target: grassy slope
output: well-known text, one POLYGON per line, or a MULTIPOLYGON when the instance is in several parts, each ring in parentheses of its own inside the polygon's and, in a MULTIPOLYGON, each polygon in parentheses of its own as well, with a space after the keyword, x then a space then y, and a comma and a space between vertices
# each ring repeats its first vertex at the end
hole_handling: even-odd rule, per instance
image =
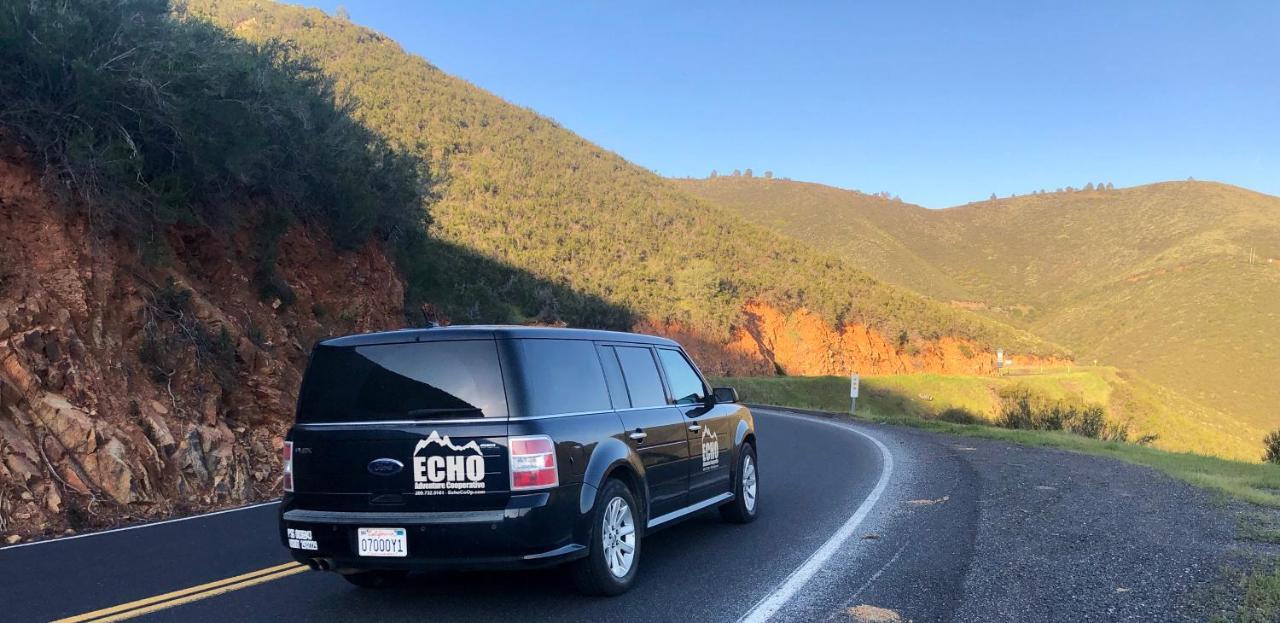
MULTIPOLYGON (((1079 396, 1086 401, 1106 405, 1111 419, 1130 423, 1132 440, 1147 434, 1159 435, 1152 446, 1172 451, 1200 453, 1247 461, 1258 461, 1262 451, 1254 447, 1264 431, 1242 425, 1230 425, 1228 417, 1158 386, 1111 367, 1079 367, 1034 374, 993 377, 922 374, 864 377, 862 395, 858 408, 859 415, 882 417, 897 415, 935 420, 947 408, 959 408, 993 421, 997 410, 997 390, 1013 383, 1026 384, 1055 397, 1079 396)), ((843 411, 848 409, 848 379, 843 377, 782 377, 774 378, 726 378, 719 381, 737 387, 746 402, 784 405, 828 411, 843 411)))
POLYGON ((714 180, 675 180, 676 186, 736 209, 749 218, 830 249, 882 278, 934 296, 978 302, 991 308, 987 312, 1072 347, 1081 362, 1097 360, 1129 369, 1258 429, 1280 426, 1280 387, 1274 371, 1280 368, 1280 199, 1227 185, 1201 182, 1167 183, 1110 191, 1055 193, 984 202, 943 210, 930 210, 824 186, 775 180, 721 178, 714 180), (1246 254, 1252 246, 1262 260, 1249 265, 1246 254), (872 242, 888 235, 897 246, 872 242))
MULTIPOLYGON (((971 399, 981 403, 981 385, 993 379, 973 379, 963 391, 950 391, 944 384, 963 383, 961 379, 916 375, 912 377, 880 377, 863 379, 865 398, 860 399, 856 417, 954 434, 1096 454, 1152 467, 1187 482, 1257 504, 1280 507, 1280 467, 1255 462, 1251 463, 1189 453, 1180 453, 1127 443, 1106 442, 1060 432, 1013 430, 984 425, 958 424, 933 418, 941 405, 919 398, 920 393, 949 391, 959 404, 971 399)), ((835 377, 779 378, 739 378, 715 379, 715 383, 736 386, 745 402, 780 405, 803 409, 837 412, 848 411, 848 379, 835 377)), ((1108 370, 1088 370, 1083 372, 1042 377, 1038 383, 1058 386, 1064 391, 1075 391, 1070 385, 1084 375, 1101 374, 1105 383, 1108 370)), ((1106 393, 1096 381, 1087 381, 1080 386, 1086 395, 1106 393)))
MULTIPOLYGON (((1029 334, 946 306, 883 283, 839 260, 675 189, 663 179, 567 131, 553 121, 446 74, 378 34, 318 11, 254 0, 190 0, 188 11, 207 17, 249 40, 287 39, 312 58, 358 101, 357 115, 384 136, 423 155, 443 175, 432 211, 436 237, 642 316, 680 321, 713 337, 727 337, 746 299, 759 298, 787 310, 804 305, 831 321, 864 316, 891 335, 904 328, 913 336, 960 335, 988 344, 1006 341, 1029 353, 1055 350, 1029 334)), ((520 321, 530 306, 503 316, 453 303, 450 315, 460 320, 520 321)), ((573 301, 544 301, 574 324, 607 325, 573 301)), ((446 282, 477 291, 503 291, 505 276, 476 274, 446 282)), ((434 301, 456 299, 460 288, 440 287, 434 301)))

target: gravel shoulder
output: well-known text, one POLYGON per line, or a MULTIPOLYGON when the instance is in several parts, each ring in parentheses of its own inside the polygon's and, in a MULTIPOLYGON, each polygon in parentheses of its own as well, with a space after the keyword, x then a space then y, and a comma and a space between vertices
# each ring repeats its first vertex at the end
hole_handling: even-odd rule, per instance
POLYGON ((1208 493, 1146 468, 1103 457, 961 437, 907 428, 841 420, 882 440, 895 455, 894 495, 886 499, 866 530, 885 537, 850 541, 842 559, 847 567, 831 569, 806 602, 794 604, 789 620, 860 620, 858 615, 882 608, 897 613, 903 621, 1204 621, 1215 611, 1209 597, 1239 553, 1236 546, 1237 512, 1208 493), (944 569, 960 577, 938 578, 937 569, 944 569), (885 564, 867 564, 878 555, 885 564), (922 591, 934 591, 930 599, 920 597, 922 591), (870 570, 880 575, 867 581, 870 570))
POLYGON ((1206 605, 1200 601, 1207 587, 1219 581, 1234 541, 1235 521, 1226 508, 1207 493, 1149 469, 1110 459, 1056 450, 1015 446, 983 440, 963 439, 956 449, 979 477, 982 494, 976 553, 966 578, 965 598, 955 616, 958 621, 1012 620, 1093 621, 1200 621, 1206 619, 1206 605))

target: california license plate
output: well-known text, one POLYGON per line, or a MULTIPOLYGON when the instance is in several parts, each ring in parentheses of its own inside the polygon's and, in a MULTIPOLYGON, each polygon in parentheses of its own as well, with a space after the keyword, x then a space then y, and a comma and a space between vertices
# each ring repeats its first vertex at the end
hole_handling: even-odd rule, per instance
POLYGON ((358 555, 368 557, 407 557, 407 533, 405 528, 358 528, 357 537, 358 555))

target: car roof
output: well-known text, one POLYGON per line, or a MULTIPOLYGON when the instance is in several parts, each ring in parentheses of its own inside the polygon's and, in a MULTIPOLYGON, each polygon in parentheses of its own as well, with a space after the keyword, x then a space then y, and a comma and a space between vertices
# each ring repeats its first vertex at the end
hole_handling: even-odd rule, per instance
POLYGON ((323 340, 319 345, 331 347, 343 347, 398 343, 471 339, 564 339, 638 343, 679 347, 679 343, 666 338, 644 334, 603 330, 570 328, 503 325, 454 325, 445 327, 413 328, 351 335, 323 340))

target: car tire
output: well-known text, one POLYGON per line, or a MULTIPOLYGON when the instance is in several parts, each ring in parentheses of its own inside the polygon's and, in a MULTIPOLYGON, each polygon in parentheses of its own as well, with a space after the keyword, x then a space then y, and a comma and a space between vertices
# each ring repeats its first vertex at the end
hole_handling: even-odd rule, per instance
POLYGON ((737 468, 735 472, 733 492, 735 497, 733 501, 720 506, 719 510, 723 519, 732 523, 745 524, 754 521, 758 512, 759 497, 758 466, 753 445, 745 442, 740 448, 737 468))
POLYGON ((615 479, 609 479, 601 490, 592 515, 588 556, 573 563, 572 572, 574 583, 581 592, 591 595, 618 595, 630 589, 636 577, 641 554, 640 513, 634 495, 626 485, 615 479))
POLYGON ((375 589, 386 588, 401 583, 408 575, 408 571, 396 570, 374 570, 357 572, 341 575, 345 580, 354 585, 362 588, 375 589))

